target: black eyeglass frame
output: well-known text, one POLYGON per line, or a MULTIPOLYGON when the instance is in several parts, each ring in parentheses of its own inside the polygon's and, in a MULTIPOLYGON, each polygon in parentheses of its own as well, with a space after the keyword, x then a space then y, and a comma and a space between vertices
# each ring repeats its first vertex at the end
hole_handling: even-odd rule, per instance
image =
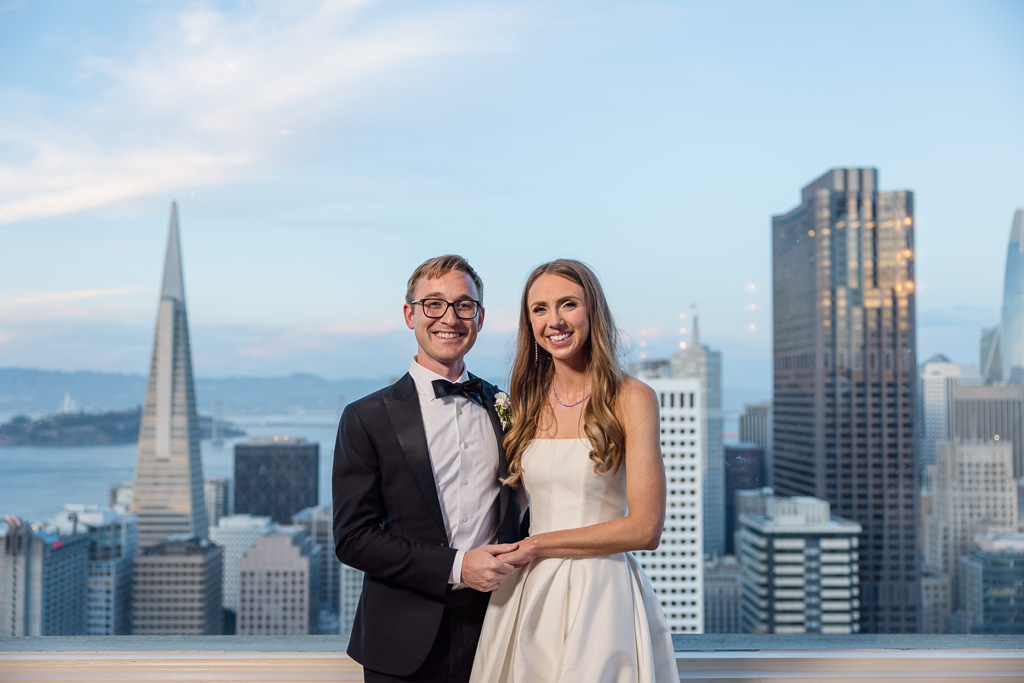
POLYGON ((471 320, 477 317, 482 309, 482 302, 477 300, 467 299, 462 299, 455 302, 450 302, 441 298, 430 297, 409 302, 409 305, 420 304, 424 315, 425 316, 432 319, 439 319, 444 317, 450 308, 453 310, 457 318, 464 320, 471 320), (424 304, 429 301, 437 301, 446 304, 445 308, 440 315, 435 316, 428 313, 424 304), (459 314, 456 304, 462 303, 472 303, 476 306, 472 315, 465 317, 459 314))

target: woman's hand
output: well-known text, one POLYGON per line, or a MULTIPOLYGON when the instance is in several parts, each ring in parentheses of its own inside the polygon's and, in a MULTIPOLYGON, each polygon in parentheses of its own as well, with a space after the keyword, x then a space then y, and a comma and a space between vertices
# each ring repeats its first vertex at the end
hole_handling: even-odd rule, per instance
POLYGON ((659 545, 665 520, 666 482, 660 444, 659 398, 650 387, 632 378, 628 378, 620 392, 616 411, 626 433, 624 467, 626 471, 626 488, 627 514, 623 517, 582 527, 539 533, 520 542, 516 550, 496 556, 500 561, 518 568, 539 557, 580 558, 605 556, 625 552, 656 549, 659 545))
POLYGON ((519 542, 517 549, 510 552, 495 556, 497 560, 513 566, 519 568, 527 564, 531 561, 539 556, 539 551, 538 544, 535 537, 529 537, 519 542))

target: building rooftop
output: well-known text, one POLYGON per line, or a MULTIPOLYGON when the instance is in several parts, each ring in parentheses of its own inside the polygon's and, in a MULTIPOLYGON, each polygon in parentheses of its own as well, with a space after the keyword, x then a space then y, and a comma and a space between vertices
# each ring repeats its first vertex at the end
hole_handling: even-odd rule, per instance
POLYGON ((987 552, 1024 552, 1024 532, 1009 533, 989 532, 976 534, 973 540, 980 551, 987 552))
POLYGON ((286 435, 251 437, 248 440, 248 445, 273 445, 277 444, 284 445, 301 445, 306 444, 306 438, 302 437, 296 437, 286 435))

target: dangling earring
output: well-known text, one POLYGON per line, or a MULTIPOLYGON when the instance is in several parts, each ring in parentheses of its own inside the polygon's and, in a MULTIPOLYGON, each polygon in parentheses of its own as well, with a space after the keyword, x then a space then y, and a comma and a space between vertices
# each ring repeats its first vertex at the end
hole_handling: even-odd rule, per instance
POLYGON ((535 338, 534 345, 534 357, 535 365, 538 364, 539 360, 538 342, 537 342, 535 338))

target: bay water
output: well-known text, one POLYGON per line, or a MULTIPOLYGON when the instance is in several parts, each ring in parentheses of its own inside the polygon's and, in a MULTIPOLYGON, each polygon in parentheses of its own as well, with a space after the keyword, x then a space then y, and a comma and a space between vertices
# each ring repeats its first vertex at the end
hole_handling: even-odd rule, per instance
MULTIPOLYGON (((16 516, 27 522, 48 521, 68 503, 109 506, 109 487, 133 480, 137 454, 137 443, 93 446, 41 447, 32 446, 16 447, 0 446, 0 519, 7 515, 16 516)), ((225 439, 220 445, 206 439, 200 443, 203 476, 233 478, 234 446, 253 437, 287 436, 305 438, 308 443, 319 443, 319 505, 328 505, 331 501, 330 480, 338 418, 334 416, 286 415, 226 417, 224 419, 244 430, 247 436, 225 439)))

